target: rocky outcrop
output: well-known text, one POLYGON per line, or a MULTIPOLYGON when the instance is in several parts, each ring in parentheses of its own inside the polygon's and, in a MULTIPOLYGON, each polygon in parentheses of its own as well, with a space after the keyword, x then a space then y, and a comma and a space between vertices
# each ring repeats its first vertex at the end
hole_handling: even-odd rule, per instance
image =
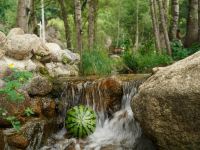
POLYGON ((141 85, 139 89, 139 93, 133 98, 132 103, 132 108, 135 114, 135 116, 140 123, 146 134, 153 139, 160 149, 166 150, 170 149, 179 149, 183 150, 192 149, 200 149, 200 107, 200 52, 198 52, 193 55, 170 66, 161 68, 156 70, 154 75, 149 78, 145 83, 141 85))

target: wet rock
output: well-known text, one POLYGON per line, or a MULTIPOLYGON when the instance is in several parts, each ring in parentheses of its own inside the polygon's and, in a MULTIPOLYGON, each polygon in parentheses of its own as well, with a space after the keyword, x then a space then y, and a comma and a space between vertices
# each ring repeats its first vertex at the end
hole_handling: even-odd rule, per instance
POLYGON ((121 106, 121 101, 123 93, 123 91, 121 81, 116 78, 112 78, 101 79, 97 80, 97 81, 76 83, 74 84, 68 84, 66 88, 68 89, 64 90, 63 97, 68 103, 69 108, 75 105, 82 104, 90 105, 92 107, 97 111, 102 112, 102 111, 109 114, 110 115, 119 110, 120 110, 121 106))
POLYGON ((187 58, 177 62, 170 66, 160 69, 143 84, 139 87, 139 92, 133 99, 132 104, 132 108, 137 119, 139 121, 147 136, 154 140, 159 148, 164 150, 167 149, 180 149, 184 150, 189 149, 200 149, 200 107, 200 52, 198 52, 187 58))
POLYGON ((40 76, 35 76, 37 77, 34 77, 26 87, 26 89, 30 95, 37 96, 44 96, 50 93, 52 89, 52 84, 48 78, 40 76))
POLYGON ((17 135, 12 135, 7 137, 7 144, 14 147, 24 149, 28 146, 29 142, 23 135, 15 134, 17 135))
POLYGON ((7 129, 3 131, 3 139, 5 140, 6 148, 7 149, 14 149, 12 150, 19 149, 34 150, 38 150, 42 145, 42 143, 46 141, 46 140, 54 131, 54 120, 52 119, 36 118, 37 119, 32 119, 25 123, 21 128, 19 132, 14 131, 16 130, 11 129, 7 129))
POLYGON ((33 111, 35 116, 41 116, 42 114, 42 102, 40 98, 38 97, 34 98, 31 100, 31 107, 33 111))
POLYGON ((76 68, 73 66, 66 64, 65 65, 61 63, 56 63, 50 62, 52 63, 47 63, 46 65, 47 71, 48 69, 49 74, 51 77, 66 76, 78 76, 78 72, 77 68, 76 68))
POLYGON ((7 36, 7 38, 9 38, 15 35, 21 35, 25 34, 23 30, 20 28, 14 28, 10 30, 7 36))
POLYGON ((45 116, 51 118, 55 116, 55 114, 56 104, 54 100, 49 98, 41 98, 42 104, 42 111, 45 116))

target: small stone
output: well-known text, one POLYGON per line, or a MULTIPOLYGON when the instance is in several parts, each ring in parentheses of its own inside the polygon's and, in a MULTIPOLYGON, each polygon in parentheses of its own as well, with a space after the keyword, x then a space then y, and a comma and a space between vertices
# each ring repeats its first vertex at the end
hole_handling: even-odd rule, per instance
POLYGON ((18 148, 24 149, 29 145, 29 141, 22 135, 21 134, 17 134, 15 135, 14 135, 7 137, 7 141, 8 145, 18 148))

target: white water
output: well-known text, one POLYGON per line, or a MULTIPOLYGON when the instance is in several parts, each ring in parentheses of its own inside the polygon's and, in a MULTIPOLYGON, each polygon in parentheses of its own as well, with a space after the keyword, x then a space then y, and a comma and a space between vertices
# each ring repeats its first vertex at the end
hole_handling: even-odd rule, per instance
POLYGON ((88 145, 85 146, 85 150, 93 149, 98 150, 100 150, 102 147, 111 146, 111 145, 118 149, 133 149, 135 145, 136 139, 140 137, 142 133, 141 134, 141 129, 139 125, 134 119, 133 113, 130 106, 130 102, 133 97, 136 93, 138 88, 133 85, 136 83, 132 82, 134 83, 124 83, 123 90, 122 107, 120 111, 116 112, 111 120, 107 119, 105 121, 102 126, 98 124, 96 129, 94 133, 88 137, 88 145))

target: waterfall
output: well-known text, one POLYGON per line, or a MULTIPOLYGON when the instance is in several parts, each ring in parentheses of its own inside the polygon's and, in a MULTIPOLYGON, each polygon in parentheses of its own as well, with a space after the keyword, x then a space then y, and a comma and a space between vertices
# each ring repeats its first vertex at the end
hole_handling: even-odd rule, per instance
MULTIPOLYGON (((67 139, 63 136, 66 131, 64 127, 59 133, 53 136, 57 140, 53 145, 44 147, 40 150, 55 150, 53 149, 61 150, 68 149, 68 145, 74 145, 72 149, 77 150, 99 150, 103 149, 118 150, 132 150, 138 147, 137 143, 141 143, 137 141, 142 138, 142 131, 139 124, 134 118, 134 115, 131 109, 130 103, 133 97, 137 92, 139 86, 142 82, 142 80, 136 80, 125 82, 121 82, 120 85, 121 89, 116 87, 119 85, 117 84, 112 87, 116 88, 114 94, 112 95, 116 101, 113 105, 108 107, 109 106, 105 105, 110 103, 105 102, 107 98, 109 89, 101 85, 108 81, 103 80, 99 80, 95 81, 89 81, 78 83, 66 83, 62 96, 61 95, 64 106, 63 121, 66 116, 66 110, 76 105, 83 104, 87 105, 91 107, 96 111, 97 117, 97 123, 96 127, 95 132, 86 139, 83 140, 79 139, 67 139), (117 101, 117 97, 121 100, 117 101)), ((140 145, 136 150, 144 150, 140 145)), ((116 83, 114 82, 109 82, 110 83, 116 83)))
POLYGON ((115 113, 111 119, 108 118, 104 121, 103 126, 98 125, 95 131, 92 135, 90 135, 88 139, 88 143, 85 147, 85 150, 93 149, 97 150, 108 146, 113 148, 117 150, 118 149, 133 149, 135 145, 136 141, 136 139, 140 137, 142 133, 139 125, 134 119, 133 113, 130 106, 130 102, 133 97, 137 92, 138 86, 140 82, 136 81, 131 81, 133 82, 124 82, 123 85, 123 96, 122 98, 121 109, 115 113))

